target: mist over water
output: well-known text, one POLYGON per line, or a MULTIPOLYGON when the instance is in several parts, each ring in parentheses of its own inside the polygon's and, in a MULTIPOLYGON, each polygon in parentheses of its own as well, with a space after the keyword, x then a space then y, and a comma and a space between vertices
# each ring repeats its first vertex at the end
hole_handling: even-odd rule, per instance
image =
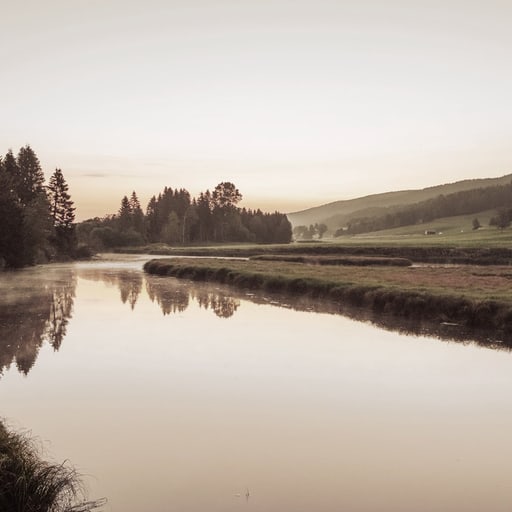
POLYGON ((508 483, 512 465, 512 450, 507 436, 512 426, 512 389, 511 354, 506 350, 491 350, 475 344, 447 343, 418 334, 404 335, 334 314, 334 306, 234 291, 225 287, 143 275, 141 268, 144 259, 119 257, 113 260, 41 267, 0 275, 0 414, 14 428, 27 428, 48 443, 48 451, 58 460, 68 459, 87 475, 92 497, 107 496, 110 511, 229 511, 233 510, 356 511, 508 511, 512 506, 508 483))

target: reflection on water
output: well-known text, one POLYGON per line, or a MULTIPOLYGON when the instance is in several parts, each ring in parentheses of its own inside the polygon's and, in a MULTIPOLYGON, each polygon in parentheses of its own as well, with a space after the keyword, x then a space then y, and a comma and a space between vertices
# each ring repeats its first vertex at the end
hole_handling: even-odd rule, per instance
POLYGON ((91 268, 85 268, 78 271, 81 278, 95 281, 99 281, 111 286, 117 286, 120 291, 120 298, 123 304, 128 303, 133 311, 143 287, 143 276, 141 271, 120 269, 115 270, 102 268, 97 269, 91 268))
POLYGON ((68 322, 72 315, 76 284, 76 275, 69 267, 57 268, 35 269, 22 272, 7 273, 1 276, 0 283, 0 375, 14 363, 20 372, 27 375, 35 363, 40 349, 45 341, 58 351, 65 336, 68 322))
POLYGON ((90 496, 108 496, 108 512, 168 511, 193 512, 281 511, 442 512, 512 511, 508 480, 512 470, 512 448, 507 437, 512 427, 510 354, 503 350, 482 350, 467 340, 493 348, 508 348, 495 337, 471 333, 466 336, 456 327, 402 322, 324 302, 237 290, 219 285, 186 282, 170 278, 144 275, 138 265, 113 261, 42 267, 0 275, 0 415, 12 424, 32 429, 35 434, 51 441, 50 453, 58 460, 69 458, 84 473, 92 476, 90 496), (402 336, 391 331, 459 340, 470 346, 402 336), (366 322, 355 322, 340 313, 366 322), (375 329, 370 322, 388 329, 375 329))
POLYGON ((455 324, 434 322, 413 318, 404 318, 322 300, 292 296, 285 294, 242 291, 235 288, 213 284, 179 280, 174 278, 142 274, 139 270, 119 270, 99 269, 80 270, 79 277, 118 286, 122 303, 128 302, 133 310, 145 281, 145 288, 151 301, 159 305, 164 315, 184 312, 192 302, 196 302, 200 307, 211 311, 221 318, 229 318, 235 314, 243 299, 258 304, 268 304, 300 311, 343 315, 358 321, 368 322, 381 328, 407 335, 432 337, 445 341, 455 341, 465 343, 475 343, 492 348, 510 350, 512 346, 512 338, 504 332, 471 329, 455 324))
POLYGON ((217 285, 179 280, 174 278, 146 275, 140 270, 113 266, 97 266, 91 265, 78 267, 60 265, 2 274, 0 281, 0 374, 14 362, 20 372, 27 375, 35 363, 41 346, 46 342, 58 351, 66 334, 66 327, 72 315, 77 278, 100 282, 110 287, 118 287, 121 301, 134 310, 143 288, 152 302, 158 305, 164 315, 183 313, 194 301, 203 309, 212 311, 219 318, 230 318, 237 312, 242 300, 307 312, 340 314, 359 321, 368 322, 381 328, 407 335, 432 337, 444 341, 454 341, 466 344, 476 343, 494 349, 512 351, 512 339, 501 332, 478 331, 453 324, 445 324, 378 314, 372 311, 305 297, 291 297, 284 294, 265 293, 255 293, 217 285))

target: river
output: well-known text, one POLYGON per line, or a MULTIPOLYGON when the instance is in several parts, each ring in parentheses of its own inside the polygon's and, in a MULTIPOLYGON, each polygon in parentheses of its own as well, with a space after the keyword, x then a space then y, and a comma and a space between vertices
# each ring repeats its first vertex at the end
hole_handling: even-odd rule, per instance
POLYGON ((241 292, 226 287, 142 274, 143 256, 132 256, 69 264, 49 265, 0 275, 0 416, 15 430, 29 429, 43 444, 48 455, 58 461, 69 459, 84 476, 92 498, 108 498, 104 511, 123 512, 163 511, 356 512, 511 511, 510 476, 512 472, 512 356, 509 350, 441 340, 430 336, 405 334, 330 312, 329 307, 241 292))

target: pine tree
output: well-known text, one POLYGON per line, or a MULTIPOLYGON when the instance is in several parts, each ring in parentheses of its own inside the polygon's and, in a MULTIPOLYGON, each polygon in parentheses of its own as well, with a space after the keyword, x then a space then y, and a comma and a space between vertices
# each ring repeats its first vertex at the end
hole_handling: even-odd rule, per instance
POLYGON ((56 169, 50 179, 48 189, 48 198, 50 206, 50 213, 55 231, 55 239, 57 247, 60 253, 70 254, 74 247, 75 236, 74 223, 75 218, 73 202, 68 192, 68 186, 60 169, 56 169))
POLYGON ((11 159, 6 156, 2 161, 0 158, 0 217, 1 221, 0 238, 0 269, 5 265, 11 267, 15 267, 19 265, 21 261, 21 255, 23 251, 22 226, 23 220, 22 210, 19 204, 18 198, 13 189, 13 182, 9 167, 12 163, 16 164, 11 152, 11 159))
POLYGON ((18 189, 17 192, 23 205, 27 205, 36 199, 38 195, 44 192, 43 186, 44 180, 44 175, 38 158, 30 146, 26 145, 25 147, 20 148, 16 161, 19 172, 19 179, 17 185, 18 189))
POLYGON ((157 207, 157 198, 153 195, 148 203, 146 211, 146 229, 148 237, 150 242, 157 242, 161 228, 159 221, 157 207))
POLYGON ((131 220, 131 227, 137 232, 143 235, 145 230, 144 221, 144 214, 141 208, 141 206, 135 191, 133 191, 129 201, 131 220))
POLYGON ((122 199, 120 208, 118 212, 119 225, 121 230, 126 230, 130 228, 131 224, 131 211, 130 202, 127 196, 124 196, 122 199))
POLYGON ((50 179, 48 189, 48 197, 50 204, 50 211, 53 221, 55 227, 70 229, 74 222, 75 218, 73 202, 68 192, 68 186, 62 173, 61 169, 56 169, 50 179))
POLYGON ((20 171, 15 157, 13 154, 12 150, 9 150, 3 159, 2 166, 4 174, 4 179, 3 186, 4 190, 8 190, 12 195, 16 197, 16 201, 19 202, 19 192, 21 185, 21 180, 20 171))

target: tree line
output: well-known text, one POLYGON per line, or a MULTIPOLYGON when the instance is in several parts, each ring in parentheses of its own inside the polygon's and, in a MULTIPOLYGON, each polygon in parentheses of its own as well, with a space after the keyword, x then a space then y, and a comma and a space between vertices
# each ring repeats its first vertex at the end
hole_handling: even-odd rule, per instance
POLYGON ((212 191, 208 190, 193 198, 186 189, 174 189, 167 187, 160 193, 151 197, 144 212, 135 191, 122 198, 118 212, 101 218, 90 219, 81 223, 77 227, 79 241, 99 250, 119 246, 134 246, 149 243, 163 243, 171 245, 181 245, 203 243, 243 242, 264 243, 287 243, 291 241, 292 229, 286 215, 278 212, 270 213, 237 207, 243 196, 232 182, 221 182, 212 191))
POLYGON ((76 244, 74 221, 74 206, 68 191, 68 186, 60 169, 55 169, 47 185, 38 157, 28 144, 20 149, 16 157, 10 149, 0 160, 0 216, 1 220, 0 235, 0 267, 18 267, 51 260, 61 257, 71 257, 75 256, 76 244))
POLYGON ((296 240, 313 240, 314 238, 321 239, 328 229, 327 225, 323 223, 316 223, 308 226, 304 225, 295 226, 293 229, 293 234, 296 240))
POLYGON ((439 218, 470 214, 494 208, 500 209, 509 207, 512 202, 512 183, 509 184, 478 188, 435 197, 412 205, 400 208, 391 207, 389 213, 378 216, 352 219, 347 226, 336 231, 335 236, 352 235, 429 222, 439 218))

